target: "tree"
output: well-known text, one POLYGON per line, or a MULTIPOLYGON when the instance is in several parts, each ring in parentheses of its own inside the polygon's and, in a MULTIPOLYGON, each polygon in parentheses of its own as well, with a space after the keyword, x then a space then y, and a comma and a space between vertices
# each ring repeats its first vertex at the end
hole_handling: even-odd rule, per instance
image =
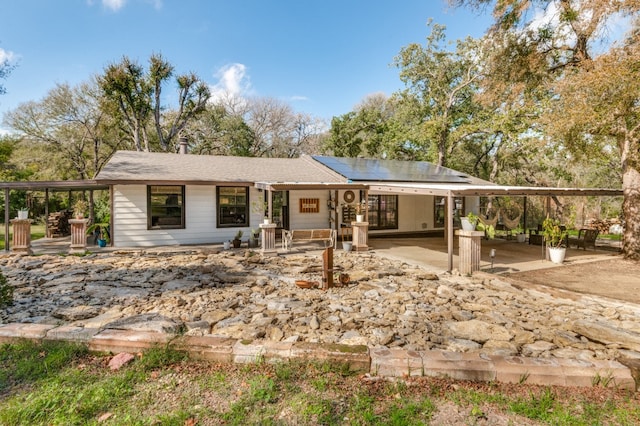
MULTIPOLYGON (((6 58, 0 61, 0 80, 3 80, 7 78, 15 67, 9 60, 9 59, 6 58)), ((0 84, 0 95, 5 94, 7 89, 3 86, 5 85, 0 84)), ((2 50, 1 48, 0 51, 2 50)))
POLYGON ((114 125, 109 125, 108 118, 100 107, 100 91, 95 83, 83 83, 73 88, 65 84, 58 84, 39 102, 29 102, 21 104, 14 110, 6 114, 5 121, 9 126, 21 134, 25 143, 31 144, 31 157, 35 157, 36 145, 43 145, 47 147, 47 151, 40 160, 43 165, 53 160, 56 164, 56 175, 48 178, 69 179, 93 179, 116 149, 120 147, 114 125))
POLYGON ((473 117, 475 91, 482 75, 481 60, 483 53, 483 41, 469 38, 458 42, 454 51, 449 50, 445 42, 445 26, 428 23, 432 31, 427 37, 425 46, 413 43, 401 49, 400 53, 395 59, 395 64, 400 70, 400 78, 408 88, 401 95, 401 102, 409 106, 408 113, 413 115, 413 130, 412 141, 426 150, 435 150, 435 161, 438 165, 447 166, 449 156, 461 140, 456 135, 473 117))
POLYGON ((623 209, 625 223, 623 253, 627 258, 640 259, 640 195, 636 189, 640 187, 639 128, 639 90, 640 70, 638 66, 638 26, 636 21, 633 33, 621 44, 606 43, 607 25, 614 19, 624 15, 633 15, 640 11, 640 3, 636 0, 615 0, 611 1, 591 0, 508 0, 496 2, 489 0, 451 0, 453 4, 474 7, 493 6, 495 23, 489 32, 497 48, 491 60, 491 69, 503 71, 493 74, 495 84, 511 84, 515 89, 512 94, 523 98, 541 89, 552 94, 541 118, 548 143, 561 143, 577 155, 600 155, 604 145, 615 146, 619 151, 622 171, 623 209), (534 13, 537 6, 541 14, 534 13), (549 139, 554 136, 562 139, 549 139))
POLYGON ((227 111, 224 105, 214 105, 201 114, 186 127, 184 131, 188 138, 191 153, 205 155, 219 155, 250 156, 254 137, 253 132, 241 116, 232 114, 227 111))
POLYGON ((147 73, 142 67, 125 56, 120 63, 115 63, 107 66, 103 75, 97 78, 113 113, 121 120, 125 132, 130 138, 136 151, 151 151, 151 143, 148 127, 152 118, 158 145, 165 152, 174 144, 178 134, 185 128, 189 121, 194 119, 204 111, 211 95, 208 86, 192 73, 177 76, 175 80, 178 88, 178 107, 170 113, 163 114, 164 107, 161 102, 163 85, 173 76, 174 67, 159 54, 153 54, 149 60, 149 69, 147 73))

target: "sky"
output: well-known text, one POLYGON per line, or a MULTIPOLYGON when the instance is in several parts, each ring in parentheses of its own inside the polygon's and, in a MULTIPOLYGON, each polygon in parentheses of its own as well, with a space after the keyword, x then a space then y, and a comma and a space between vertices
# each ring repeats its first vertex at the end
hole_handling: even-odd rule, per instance
MULTIPOLYGON (((8 92, 0 97, 0 133, 9 130, 1 123, 4 114, 25 102, 42 100, 56 84, 78 85, 102 73, 108 64, 117 63, 125 56, 146 67, 150 56, 158 52, 175 67, 176 74, 194 72, 209 85, 214 93, 225 92, 247 97, 272 97, 288 103, 294 110, 327 120, 349 112, 368 95, 376 93, 390 94, 403 88, 398 69, 391 64, 402 48, 411 43, 424 44, 428 31, 426 23, 430 19, 446 26, 448 39, 481 36, 490 24, 490 16, 480 16, 468 10, 450 8, 444 0, 114 0, 0 0, 0 60, 7 59, 17 66, 1 83, 8 92)), ((175 85, 169 85, 162 92, 175 91, 175 85)))

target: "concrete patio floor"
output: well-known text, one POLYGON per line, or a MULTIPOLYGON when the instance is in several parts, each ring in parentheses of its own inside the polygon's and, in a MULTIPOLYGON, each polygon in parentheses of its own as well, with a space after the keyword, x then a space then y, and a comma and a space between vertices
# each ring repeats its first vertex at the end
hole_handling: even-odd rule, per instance
MULTIPOLYGON (((498 274, 504 274, 556 267, 608 259, 619 255, 619 251, 614 247, 599 247, 595 251, 591 249, 586 250, 573 248, 568 248, 565 261, 562 265, 553 263, 545 258, 545 251, 543 246, 531 245, 527 243, 518 243, 515 239, 509 240, 497 238, 481 241, 481 263, 479 268, 483 271, 498 274), (495 248, 495 256, 493 263, 489 253, 495 248)), ((446 241, 443 237, 422 237, 418 238, 370 238, 368 242, 370 249, 383 256, 427 268, 435 272, 442 272, 448 270, 448 259, 446 241)), ((457 240, 454 245, 453 268, 457 269, 459 265, 457 240)))

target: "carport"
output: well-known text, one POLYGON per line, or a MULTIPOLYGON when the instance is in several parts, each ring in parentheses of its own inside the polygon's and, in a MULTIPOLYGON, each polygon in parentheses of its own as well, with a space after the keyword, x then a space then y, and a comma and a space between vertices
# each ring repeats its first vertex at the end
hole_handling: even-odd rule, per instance
POLYGON ((447 271, 453 271, 454 245, 454 220, 452 208, 455 197, 491 197, 518 196, 525 197, 523 216, 526 224, 526 196, 542 196, 546 197, 559 196, 583 197, 592 196, 600 197, 607 196, 619 197, 624 195, 622 189, 595 188, 561 188, 483 185, 439 183, 376 183, 370 182, 369 191, 374 192, 396 194, 429 195, 446 197, 445 222, 445 236, 447 248, 447 271))
POLYGON ((4 212, 5 238, 5 252, 10 251, 10 243, 9 239, 10 229, 10 194, 11 190, 20 191, 36 191, 45 193, 45 218, 49 216, 49 192, 55 192, 87 191, 104 190, 109 190, 110 186, 98 183, 94 180, 70 180, 68 181, 42 181, 20 182, 0 182, 0 187, 4 192, 5 205, 4 212))

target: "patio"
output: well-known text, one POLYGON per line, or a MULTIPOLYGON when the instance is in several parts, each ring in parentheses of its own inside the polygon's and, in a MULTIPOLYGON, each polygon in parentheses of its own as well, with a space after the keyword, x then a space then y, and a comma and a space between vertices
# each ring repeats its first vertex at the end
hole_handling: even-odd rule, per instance
MULTIPOLYGON (((535 270, 607 259, 618 255, 620 246, 606 246, 599 240, 597 251, 568 248, 565 261, 562 265, 555 264, 545 259, 544 246, 531 245, 510 240, 496 238, 482 241, 481 254, 481 271, 499 274, 505 274, 535 270), (491 249, 495 249, 495 255, 492 268, 491 249)), ((369 247, 377 253, 386 257, 399 260, 411 264, 420 265, 437 272, 447 271, 448 263, 447 240, 441 237, 423 237, 421 238, 369 238, 369 247)), ((453 265, 457 270, 459 263, 457 238, 454 242, 454 258, 453 265)))

